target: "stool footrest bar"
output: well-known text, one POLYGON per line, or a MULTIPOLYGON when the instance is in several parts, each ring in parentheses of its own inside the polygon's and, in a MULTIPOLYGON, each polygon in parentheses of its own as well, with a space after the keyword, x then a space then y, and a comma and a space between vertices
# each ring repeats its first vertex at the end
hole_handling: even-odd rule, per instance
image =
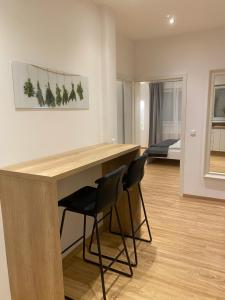
MULTIPOLYGON (((118 258, 116 262, 124 265, 128 265, 128 263, 127 262, 120 259, 119 260, 118 258)), ((109 260, 113 260, 113 257, 112 257, 106 255, 102 255, 102 257, 109 260)), ((98 253, 97 253, 93 251, 89 251, 89 253, 91 253, 93 255, 98 256, 98 253)), ((135 263, 131 263, 131 266, 134 267, 137 265, 135 263)))
MULTIPOLYGON (((132 275, 122 271, 118 270, 114 268, 113 268, 103 265, 103 268, 108 270, 103 271, 105 272, 104 273, 109 270, 110 271, 112 271, 117 273, 121 275, 123 275, 127 277, 132 277, 132 275)), ((94 265, 99 266, 99 263, 97 263, 88 259, 85 259, 85 261, 94 265)))

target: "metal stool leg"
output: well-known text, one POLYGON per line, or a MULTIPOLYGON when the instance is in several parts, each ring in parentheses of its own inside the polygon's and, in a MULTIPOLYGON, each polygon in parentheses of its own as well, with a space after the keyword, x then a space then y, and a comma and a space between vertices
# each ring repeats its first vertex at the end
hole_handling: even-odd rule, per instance
POLYGON ((132 211, 131 202, 130 195, 128 190, 126 190, 128 198, 129 214, 130 215, 131 229, 133 244, 134 251, 135 261, 133 264, 135 266, 137 266, 138 262, 137 254, 136 243, 134 228, 133 218, 132 211))
POLYGON ((116 205, 114 206, 115 208, 117 219, 118 224, 120 232, 122 239, 125 252, 128 264, 130 271, 130 275, 133 276, 133 272, 132 267, 131 265, 129 256, 125 240, 121 224, 119 215, 118 210, 116 206, 116 205))
POLYGON ((95 221, 93 225, 91 237, 89 245, 89 252, 91 253, 92 250, 91 250, 93 242, 94 237, 95 223, 95 221))
POLYGON ((112 218, 113 208, 111 208, 110 213, 109 227, 109 232, 112 233, 113 233, 112 228, 112 218))
MULTIPOLYGON (((84 219, 83 234, 83 258, 85 262, 91 263, 95 265, 99 266, 101 277, 102 290, 103 294, 103 299, 106 300, 106 295, 104 277, 104 267, 102 261, 101 248, 100 243, 99 232, 98 228, 97 217, 94 217, 94 222, 93 226, 92 235, 94 235, 94 230, 96 227, 96 234, 98 250, 97 256, 99 257, 99 263, 97 263, 93 262, 86 258, 86 215, 84 215, 84 219)), ((92 238, 93 240, 93 237, 92 238)))
POLYGON ((86 250, 86 215, 84 215, 83 231, 83 259, 86 260, 86 254, 85 256, 86 250))
MULTIPOLYGON (((110 266, 115 262, 126 265, 129 265, 128 262, 120 259, 119 258, 123 251, 125 251, 125 247, 123 250, 118 253, 116 257, 112 257, 107 255, 103 255, 102 253, 102 257, 108 260, 110 260, 113 262, 109 264, 111 265, 110 266)), ((94 224, 92 229, 92 233, 89 246, 89 253, 91 253, 93 255, 98 256, 98 253, 97 253, 92 250, 92 246, 94 237, 95 224, 94 224)), ((115 269, 110 268, 110 270, 116 272, 125 276, 132 277, 132 274, 125 273, 115 269)), ((100 220, 96 222, 100 223, 99 222, 103 219, 109 215, 111 219, 111 214, 112 210, 109 210, 111 211, 100 220)), ((137 266, 135 264, 131 263, 131 266, 133 267, 137 266)), ((120 232, 118 235, 121 237, 121 236, 120 232)), ((104 266, 104 268, 109 268, 105 266, 104 266)))
MULTIPOLYGON (((126 238, 130 238, 133 240, 134 252, 135 258, 135 262, 133 263, 132 261, 131 265, 134 267, 137 266, 138 261, 137 257, 137 253, 136 240, 137 240, 150 243, 152 242, 152 237, 149 224, 145 206, 142 193, 141 190, 140 184, 138 184, 139 193, 141 198, 141 202, 144 213, 144 219, 135 230, 134 228, 134 224, 133 219, 131 202, 129 190, 128 189, 126 190, 128 198, 129 213, 130 217, 131 227, 131 235, 127 234, 124 234, 125 239, 126 238), (147 228, 148 229, 149 239, 147 239, 141 238, 136 236, 136 234, 140 229, 145 222, 146 222, 147 228)), ((114 232, 112 229, 112 208, 111 210, 109 226, 109 230, 112 234, 119 235, 121 234, 117 232, 114 232)))
POLYGON ((96 231, 96 235, 97 243, 99 258, 99 265, 101 276, 102 289, 103 295, 103 299, 106 300, 105 281, 104 283, 104 273, 102 260, 101 247, 100 243, 99 232, 97 220, 97 217, 95 217, 94 224, 95 222, 96 231))
POLYGON ((141 183, 138 183, 139 193, 140 193, 142 205, 144 213, 146 225, 147 225, 148 232, 150 240, 148 241, 149 240, 144 240, 151 243, 152 241, 152 237, 149 224, 147 215, 145 206, 143 198, 141 189, 140 184, 141 183))
MULTIPOLYGON (((134 232, 135 236, 135 239, 141 241, 150 243, 152 242, 152 238, 149 224, 146 211, 144 202, 140 187, 139 185, 139 192, 141 197, 141 201, 144 213, 145 218, 144 219, 135 230, 134 232), (149 240, 142 238, 137 237, 136 234, 140 229, 145 222, 146 222, 149 236, 149 240)), ((109 225, 109 230, 112 234, 119 235, 121 234, 113 231, 111 227, 111 222, 109 225)), ((124 234, 124 237, 129 238, 133 238, 133 236, 128 234, 124 234)), ((129 193, 128 189, 127 191, 126 189, 127 193, 129 193)), ((110 221, 112 219, 111 217, 110 221)))

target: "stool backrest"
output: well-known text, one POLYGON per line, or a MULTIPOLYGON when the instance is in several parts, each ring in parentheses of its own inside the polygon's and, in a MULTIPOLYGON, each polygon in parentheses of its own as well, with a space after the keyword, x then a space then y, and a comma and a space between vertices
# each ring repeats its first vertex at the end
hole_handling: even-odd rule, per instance
POLYGON ((107 174, 95 182, 98 184, 97 189, 97 200, 96 207, 97 211, 100 211, 108 207, 112 207, 117 201, 121 195, 123 191, 122 179, 127 169, 128 168, 124 165, 114 171, 107 174))
POLYGON ((140 156, 132 161, 128 168, 128 170, 125 178, 125 182, 126 188, 128 188, 135 184, 140 183, 144 176, 144 169, 145 163, 148 157, 146 154, 142 154, 144 155, 140 156))

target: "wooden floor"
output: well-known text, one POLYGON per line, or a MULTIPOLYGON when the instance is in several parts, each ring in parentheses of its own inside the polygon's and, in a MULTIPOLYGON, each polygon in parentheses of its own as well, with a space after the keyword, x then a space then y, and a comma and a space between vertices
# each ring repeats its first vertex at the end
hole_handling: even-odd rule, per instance
MULTIPOLYGON (((179 197, 179 168, 176 163, 163 161, 152 163, 146 167, 146 172, 142 187, 152 230, 153 238, 152 244, 141 243, 138 247, 139 266, 134 270, 134 275, 132 279, 110 273, 106 274, 106 283, 108 299, 135 300, 141 300, 145 299, 160 300, 221 299, 225 300, 225 202, 188 198, 179 197)), ((73 253, 64 260, 65 289, 67 295, 77 300, 84 299, 101 299, 102 295, 98 268, 83 262, 80 255, 73 253)), ((118 237, 110 238, 106 232, 103 237, 106 252, 115 252, 111 249, 120 245, 118 237)))
POLYGON ((214 153, 210 155, 210 169, 209 167, 210 172, 225 173, 225 152, 221 152, 217 154, 214 151, 214 153))

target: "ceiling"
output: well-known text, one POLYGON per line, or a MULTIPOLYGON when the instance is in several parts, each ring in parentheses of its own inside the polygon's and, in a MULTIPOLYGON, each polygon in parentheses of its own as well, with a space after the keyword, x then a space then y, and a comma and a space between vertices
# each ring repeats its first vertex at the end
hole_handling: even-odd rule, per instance
POLYGON ((112 8, 115 14, 118 30, 133 40, 147 39, 157 37, 175 35, 190 32, 206 30, 225 26, 225 0, 95 0, 93 1, 99 4, 104 4, 112 8), (171 26, 167 22, 166 15, 175 15, 176 19, 176 24, 171 26))

